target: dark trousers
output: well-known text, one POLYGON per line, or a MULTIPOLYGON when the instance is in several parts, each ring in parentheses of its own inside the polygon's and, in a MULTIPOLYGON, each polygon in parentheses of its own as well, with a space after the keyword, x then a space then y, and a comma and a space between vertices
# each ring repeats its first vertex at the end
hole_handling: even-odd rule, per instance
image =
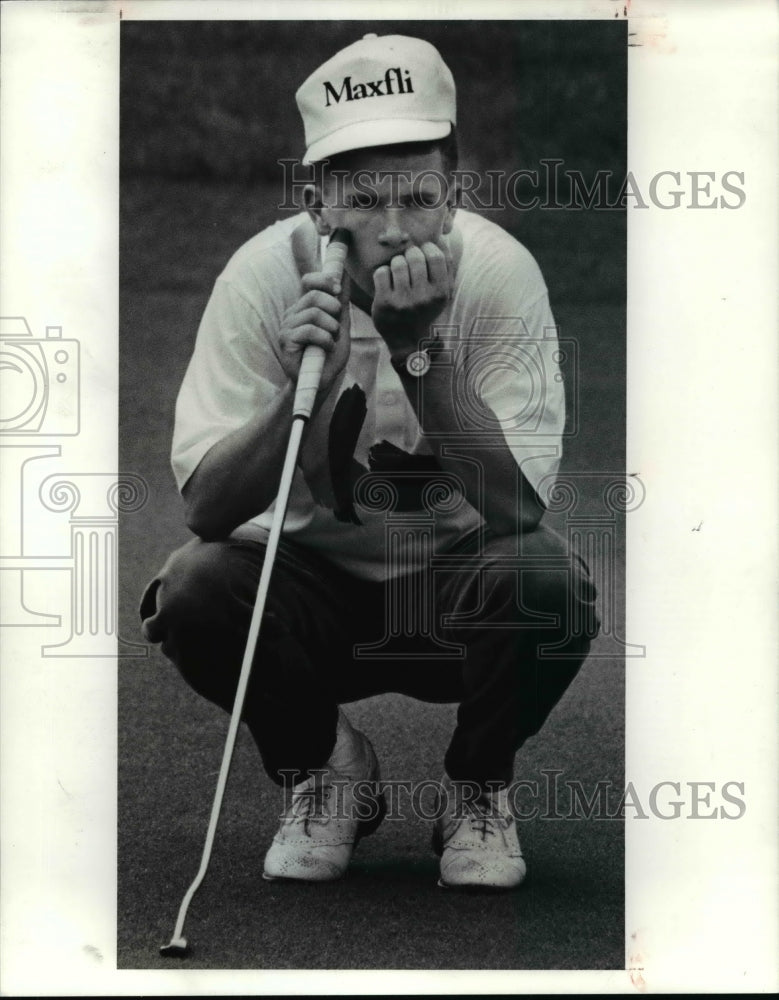
MULTIPOLYGON (((267 773, 281 785, 283 772, 306 772, 324 766, 333 749, 339 704, 389 692, 399 692, 426 701, 458 704, 457 723, 443 763, 452 780, 510 784, 516 750, 538 731, 579 670, 599 626, 587 567, 559 535, 543 525, 517 539, 475 532, 444 558, 436 557, 429 571, 384 584, 356 579, 304 547, 283 539, 278 550, 243 715, 260 752, 267 773)), ((265 550, 261 543, 233 539, 207 543, 195 538, 173 553, 144 594, 140 610, 145 638, 157 643, 197 693, 231 711, 265 550)))

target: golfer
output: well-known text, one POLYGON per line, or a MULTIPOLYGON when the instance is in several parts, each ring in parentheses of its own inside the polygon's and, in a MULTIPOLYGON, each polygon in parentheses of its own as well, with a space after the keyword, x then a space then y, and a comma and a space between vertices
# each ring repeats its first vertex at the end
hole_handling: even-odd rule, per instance
POLYGON ((274 224, 239 248, 215 283, 177 403, 172 462, 194 538, 173 554, 142 596, 143 628, 199 694, 231 710, 292 422, 293 398, 303 352, 309 344, 325 349, 325 362, 312 416, 306 426, 242 715, 269 776, 285 790, 282 818, 264 861, 265 878, 325 881, 344 875, 358 839, 379 827, 385 810, 377 758, 368 737, 349 724, 344 704, 389 692, 458 706, 456 725, 441 755, 433 844, 439 855, 442 887, 514 889, 526 875, 510 795, 516 753, 542 726, 583 663, 598 625, 587 567, 542 520, 561 457, 564 399, 555 326, 543 277, 528 251, 494 222, 458 207, 455 85, 436 48, 414 37, 367 35, 333 56, 301 85, 295 98, 303 121, 311 181, 304 190, 305 210, 274 224), (342 280, 322 273, 323 252, 335 232, 349 244, 342 280))

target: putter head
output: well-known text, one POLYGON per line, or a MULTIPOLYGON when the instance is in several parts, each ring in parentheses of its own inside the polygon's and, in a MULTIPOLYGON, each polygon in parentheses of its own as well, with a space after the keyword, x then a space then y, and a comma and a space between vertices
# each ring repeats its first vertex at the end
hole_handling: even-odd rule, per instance
POLYGON ((174 937, 168 944, 160 947, 160 956, 172 958, 183 958, 187 956, 189 952, 189 946, 186 938, 182 937, 174 937))

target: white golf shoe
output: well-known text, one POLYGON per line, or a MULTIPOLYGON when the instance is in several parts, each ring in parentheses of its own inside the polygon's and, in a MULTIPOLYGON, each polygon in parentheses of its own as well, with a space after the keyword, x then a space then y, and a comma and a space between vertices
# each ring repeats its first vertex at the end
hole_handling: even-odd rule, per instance
POLYGON ((265 858, 263 877, 268 880, 285 879, 308 881, 331 881, 343 876, 359 839, 375 831, 386 814, 386 799, 378 790, 379 774, 378 762, 371 743, 365 735, 351 726, 343 713, 339 712, 336 745, 326 766, 292 789, 291 799, 282 816, 280 825, 265 858))
POLYGON ((509 808, 507 789, 480 793, 464 784, 457 783, 444 776, 439 804, 440 814, 435 822, 433 834, 433 848, 440 857, 440 874, 439 885, 446 888, 508 890, 520 885, 526 874, 526 865, 522 855, 514 817, 509 808))

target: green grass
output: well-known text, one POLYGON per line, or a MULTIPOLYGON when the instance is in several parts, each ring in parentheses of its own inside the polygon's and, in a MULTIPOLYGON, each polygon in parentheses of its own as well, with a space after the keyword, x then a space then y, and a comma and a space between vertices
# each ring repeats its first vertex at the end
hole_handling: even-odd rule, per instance
MULTIPOLYGON (((237 246, 277 217, 278 157, 299 153, 302 138, 290 101, 293 88, 327 55, 368 31, 401 30, 431 39, 455 70, 460 88, 460 132, 466 165, 513 169, 552 155, 584 171, 625 169, 625 28, 608 22, 434 23, 319 22, 302 28, 281 22, 133 23, 122 25, 122 144, 120 350, 120 469, 146 477, 150 499, 142 512, 122 517, 120 528, 120 635, 139 641, 136 606, 143 588, 172 548, 188 537, 168 461, 174 401, 213 280, 237 246)), ((193 902, 187 927, 194 953, 176 966, 158 957, 158 946, 170 939, 179 902, 198 865, 227 724, 226 715, 191 692, 155 649, 147 660, 123 660, 119 674, 118 964, 120 968, 351 968, 590 969, 623 967, 623 828, 621 822, 527 822, 519 830, 532 874, 520 892, 495 899, 446 893, 436 888, 436 864, 423 821, 388 822, 360 847, 347 880, 328 886, 281 886, 263 882, 259 873, 280 805, 246 733, 241 734, 209 876, 193 902)), ((580 368, 567 374, 576 380, 580 432, 567 442, 563 470, 616 471, 624 469, 625 213, 535 211, 494 217, 527 245, 542 266, 562 335, 577 340, 580 368)), ((542 769, 555 767, 590 788, 599 780, 623 781, 624 665, 605 636, 542 732, 518 756, 516 776, 538 780, 542 769)), ((374 740, 385 778, 438 779, 455 709, 393 697, 357 703, 349 712, 374 740)), ((622 625, 620 588, 616 596, 618 627, 622 625)), ((617 560, 625 558, 619 534, 617 560)))
MULTIPOLYGON (((194 902, 187 928, 195 950, 180 968, 406 968, 557 969, 622 967, 623 959, 623 832, 621 822, 532 822, 520 831, 532 874, 520 892, 496 900, 443 893, 436 888, 436 866, 426 825, 420 819, 388 824, 361 845, 347 881, 324 887, 274 887, 260 879, 261 860, 274 831, 278 800, 244 732, 226 801, 211 872, 194 902)), ((122 204, 121 381, 120 468, 144 475, 150 487, 145 510, 122 518, 120 533, 120 634, 138 642, 136 610, 141 591, 172 548, 188 537, 168 461, 174 401, 212 280, 236 245, 271 215, 259 189, 136 179, 124 184, 122 204)), ((160 944, 169 939, 179 902, 199 859, 228 717, 190 692, 156 649, 147 661, 124 660, 120 668, 118 963, 121 968, 171 968, 156 954, 160 944)), ((568 443, 564 469, 622 469, 625 399, 618 371, 624 366, 624 307, 616 301, 593 302, 595 291, 570 249, 588 243, 587 217, 576 215, 564 240, 546 240, 547 275, 564 335, 576 334, 580 350, 580 433, 568 443)), ((547 725, 518 758, 518 776, 537 779, 543 767, 559 767, 589 788, 604 778, 621 784, 624 710, 622 663, 614 656, 589 662, 547 725)), ((423 705, 398 696, 356 705, 351 711, 376 742, 385 778, 438 778, 452 720, 452 707, 423 705)), ((601 235, 605 257, 597 265, 619 272, 624 247, 615 215, 615 232, 601 235)))

